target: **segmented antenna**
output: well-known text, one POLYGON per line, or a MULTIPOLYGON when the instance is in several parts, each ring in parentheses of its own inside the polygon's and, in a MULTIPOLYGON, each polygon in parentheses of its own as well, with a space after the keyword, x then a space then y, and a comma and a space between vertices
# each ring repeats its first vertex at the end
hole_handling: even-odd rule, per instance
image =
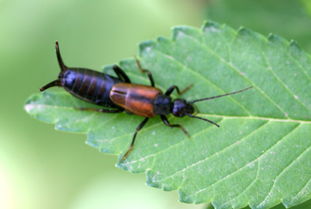
POLYGON ((254 87, 251 86, 250 87, 237 91, 232 92, 221 95, 215 96, 204 98, 194 100, 187 102, 191 104, 198 102, 208 100, 210 100, 222 97, 235 94, 240 93, 242 92, 250 89, 254 87))
POLYGON ((220 125, 219 125, 215 122, 208 119, 197 116, 190 114, 186 114, 187 116, 198 119, 206 121, 218 127, 220 127, 220 125))

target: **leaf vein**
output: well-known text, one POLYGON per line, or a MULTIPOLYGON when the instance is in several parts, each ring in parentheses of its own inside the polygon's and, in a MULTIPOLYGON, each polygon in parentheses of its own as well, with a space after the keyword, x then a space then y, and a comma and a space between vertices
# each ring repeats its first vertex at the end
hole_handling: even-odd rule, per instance
POLYGON ((305 73, 305 75, 311 82, 311 76, 308 76, 310 75, 306 72, 309 71, 302 65, 290 54, 289 53, 288 57, 293 60, 296 65, 296 67, 297 65, 300 70, 301 68, 301 71, 304 75, 305 73))
POLYGON ((296 163, 298 159, 299 159, 306 153, 310 150, 311 150, 311 146, 307 147, 305 147, 307 148, 302 151, 304 152, 302 152, 291 162, 281 170, 279 174, 275 177, 272 185, 269 191, 266 196, 262 202, 258 204, 258 207, 262 207, 267 201, 268 199, 272 194, 273 190, 275 187, 279 178, 289 169, 296 163))
MULTIPOLYGON (((241 71, 231 63, 229 63, 225 60, 212 49, 209 47, 205 45, 203 45, 199 42, 200 45, 202 45, 202 48, 209 53, 213 55, 220 61, 229 67, 234 73, 235 71, 237 75, 241 77, 248 82, 252 84, 252 86, 258 90, 261 94, 269 100, 271 104, 275 106, 283 114, 285 118, 289 118, 288 117, 285 112, 271 97, 264 93, 264 91, 247 77, 241 73, 241 71)), ((190 36, 186 34, 184 35, 188 36, 191 39, 197 42, 198 42, 197 40, 190 36)))
MULTIPOLYGON (((166 152, 171 149, 175 147, 180 145, 181 144, 187 140, 180 140, 180 141, 162 150, 158 152, 153 153, 149 155, 143 157, 137 160, 134 160, 127 163, 128 164, 132 164, 137 162, 143 159, 150 159, 148 158, 153 157, 162 153, 166 152)), ((194 138, 198 135, 203 132, 205 132, 211 128, 213 128, 215 127, 211 125, 206 128, 205 128, 201 131, 197 133, 192 136, 194 138)), ((222 120, 218 121, 219 125, 223 119, 221 119, 222 120)))
MULTIPOLYGON (((225 91, 218 86, 213 82, 202 75, 201 73, 194 70, 188 66, 184 65, 182 62, 177 59, 176 58, 164 53, 164 52, 158 50, 154 50, 165 56, 170 56, 171 58, 171 60, 176 61, 174 62, 183 68, 181 69, 185 69, 186 71, 191 73, 195 75, 201 79, 206 81, 211 84, 214 88, 221 91, 222 92, 226 93, 225 91)), ((249 115, 252 115, 248 109, 233 97, 229 96, 231 97, 228 97, 231 101, 235 103, 242 108, 245 113, 249 115)))
MULTIPOLYGON (((293 198, 291 198, 293 203, 293 201, 297 201, 299 197, 303 195, 308 188, 309 185, 310 186, 311 186, 310 182, 311 184, 311 180, 310 178, 307 182, 293 198)), ((309 194, 311 190, 310 191, 310 187, 309 187, 309 194)))
POLYGON ((283 80, 281 80, 279 76, 275 73, 271 65, 271 64, 267 58, 267 57, 264 52, 262 52, 265 62, 269 72, 271 73, 273 77, 275 77, 278 82, 282 85, 285 90, 286 88, 286 90, 292 98, 292 99, 297 101, 300 104, 308 111, 309 111, 306 105, 296 97, 295 97, 293 92, 288 87, 283 80))
POLYGON ((261 129, 266 126, 269 122, 270 121, 267 121, 254 129, 249 133, 241 138, 237 141, 231 144, 216 152, 209 156, 203 158, 203 159, 196 161, 198 162, 193 163, 190 165, 182 169, 178 170, 172 174, 161 180, 164 181, 172 177, 181 172, 183 172, 187 170, 204 162, 205 161, 210 159, 224 152, 232 147, 237 145, 244 141, 245 139, 251 135, 255 134, 259 129, 261 129))
POLYGON ((250 182, 249 183, 243 191, 237 196, 234 199, 226 201, 220 208, 224 208, 222 207, 225 206, 230 202, 234 202, 233 201, 238 199, 241 196, 247 192, 256 182, 259 176, 260 166, 260 162, 259 160, 256 164, 256 171, 255 178, 250 182))
POLYGON ((280 143, 281 143, 283 138, 288 136, 293 133, 294 129, 295 131, 299 125, 296 126, 284 135, 265 151, 262 153, 260 155, 250 162, 249 162, 242 167, 229 174, 217 181, 212 184, 205 187, 190 195, 187 197, 196 195, 219 183, 231 176, 237 172, 241 170, 246 167, 246 166, 259 160, 263 157, 264 157, 267 152, 276 146, 280 143))

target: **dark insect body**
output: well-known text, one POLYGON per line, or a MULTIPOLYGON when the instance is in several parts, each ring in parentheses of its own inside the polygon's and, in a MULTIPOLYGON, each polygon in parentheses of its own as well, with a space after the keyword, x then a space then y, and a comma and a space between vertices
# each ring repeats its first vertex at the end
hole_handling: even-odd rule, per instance
POLYGON ((164 124, 172 128, 178 128, 184 132, 187 136, 191 137, 181 124, 171 124, 165 115, 172 114, 177 117, 182 117, 187 116, 206 121, 219 127, 218 124, 208 119, 193 115, 194 111, 193 103, 217 98, 242 92, 253 87, 250 87, 237 91, 216 96, 187 101, 183 99, 172 99, 170 96, 175 89, 179 95, 190 89, 192 85, 181 91, 176 85, 169 87, 164 94, 160 89, 156 88, 152 75, 150 71, 142 68, 140 62, 136 60, 137 65, 142 73, 147 73, 150 82, 150 86, 136 84, 132 84, 130 79, 122 69, 116 65, 112 66, 117 77, 85 68, 79 68, 67 67, 63 61, 60 52, 58 42, 56 42, 56 54, 61 71, 59 74, 58 79, 51 82, 41 88, 40 92, 54 86, 59 86, 63 88, 74 96, 87 102, 108 108, 97 109, 95 108, 79 108, 80 110, 101 112, 108 113, 118 113, 124 111, 145 117, 145 119, 137 126, 130 146, 126 153, 123 155, 122 160, 125 160, 129 154, 133 149, 137 133, 142 129, 147 122, 149 118, 159 115, 164 124))

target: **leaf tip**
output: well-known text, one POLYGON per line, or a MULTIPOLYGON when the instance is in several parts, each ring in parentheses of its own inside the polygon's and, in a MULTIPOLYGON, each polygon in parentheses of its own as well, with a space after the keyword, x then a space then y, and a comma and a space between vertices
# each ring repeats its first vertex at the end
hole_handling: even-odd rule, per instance
POLYGON ((204 32, 208 33, 212 33, 220 31, 221 26, 219 26, 221 25, 213 21, 208 20, 210 21, 207 21, 203 24, 202 29, 204 32))
POLYGON ((290 48, 292 48, 297 50, 301 50, 300 46, 299 45, 295 40, 291 40, 289 44, 290 48))
POLYGON ((121 156, 120 158, 119 156, 118 161, 115 165, 115 167, 128 171, 130 170, 128 165, 130 164, 124 161, 121 161, 121 156))
POLYGON ((185 34, 186 34, 189 29, 189 27, 187 26, 177 26, 173 28, 172 33, 172 40, 175 40, 173 41, 183 38, 185 34))
POLYGON ((85 144, 94 148, 98 148, 98 144, 94 139, 94 137, 92 133, 93 132, 89 132, 87 135, 87 141, 86 139, 85 144))
POLYGON ((112 71, 113 65, 106 65, 102 68, 102 72, 106 73, 112 71))
POLYGON ((147 174, 147 177, 146 184, 151 187, 157 188, 161 188, 161 187, 160 183, 153 180, 153 175, 149 175, 149 171, 147 174))
POLYGON ((170 40, 164 37, 158 37, 157 40, 158 43, 163 44, 171 42, 170 41, 170 40))
POLYGON ((127 69, 127 71, 129 71, 133 69, 137 69, 137 66, 135 60, 132 58, 126 58, 128 59, 124 59, 119 62, 120 67, 123 69, 127 69))
POLYGON ((69 122, 65 120, 58 120, 55 124, 54 129, 57 130, 62 131, 66 131, 70 132, 71 130, 66 126, 66 122, 67 123, 69 122))
POLYGON ((156 43, 156 42, 151 40, 149 41, 145 41, 139 44, 139 50, 140 56, 143 56, 147 54, 155 47, 156 43))
POLYGON ((134 167, 133 166, 133 162, 131 162, 130 158, 122 159, 123 158, 123 154, 124 153, 120 154, 118 158, 118 162, 115 165, 115 167, 122 169, 129 172, 135 173, 139 173, 139 171, 136 171, 134 167))
POLYGON ((272 33, 269 33, 268 38, 269 41, 273 41, 278 39, 278 36, 272 33))
POLYGON ((244 36, 250 36, 254 35, 254 32, 253 31, 242 26, 242 27, 239 28, 237 32, 239 34, 237 35, 244 36))
POLYGON ((188 196, 190 195, 186 193, 181 190, 178 190, 178 194, 179 200, 180 202, 189 203, 194 203, 193 198, 192 200, 191 196, 188 196))
POLYGON ((275 34, 271 33, 268 35, 268 41, 274 44, 280 44, 285 45, 287 41, 281 37, 275 34))
POLYGON ((38 107, 35 105, 36 101, 37 101, 40 99, 40 95, 44 95, 47 93, 45 92, 41 93, 39 93, 31 95, 25 102, 24 106, 24 110, 29 114, 33 114, 35 109, 38 107))
POLYGON ((146 184, 152 187, 160 188, 160 186, 158 182, 157 184, 154 178, 154 173, 151 169, 147 171, 146 174, 146 184))
POLYGON ((33 109, 33 105, 29 104, 25 104, 24 106, 24 110, 29 114, 31 114, 31 113, 33 109))

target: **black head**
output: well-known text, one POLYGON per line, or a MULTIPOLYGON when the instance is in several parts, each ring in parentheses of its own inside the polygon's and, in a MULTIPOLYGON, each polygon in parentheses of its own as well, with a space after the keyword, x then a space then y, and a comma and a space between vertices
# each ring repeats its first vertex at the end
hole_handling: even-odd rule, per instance
POLYGON ((64 73, 68 68, 64 63, 62 59, 59 47, 58 41, 56 41, 55 45, 56 53, 60 69, 61 70, 59 74, 58 79, 51 82, 47 84, 41 88, 40 87, 40 91, 43 91, 51 87, 56 86, 62 86, 61 81, 61 79, 64 73))
POLYGON ((186 100, 182 99, 175 99, 173 102, 172 110, 172 114, 177 117, 183 117, 187 115, 192 114, 194 113, 194 109, 193 105, 187 102, 186 100))

